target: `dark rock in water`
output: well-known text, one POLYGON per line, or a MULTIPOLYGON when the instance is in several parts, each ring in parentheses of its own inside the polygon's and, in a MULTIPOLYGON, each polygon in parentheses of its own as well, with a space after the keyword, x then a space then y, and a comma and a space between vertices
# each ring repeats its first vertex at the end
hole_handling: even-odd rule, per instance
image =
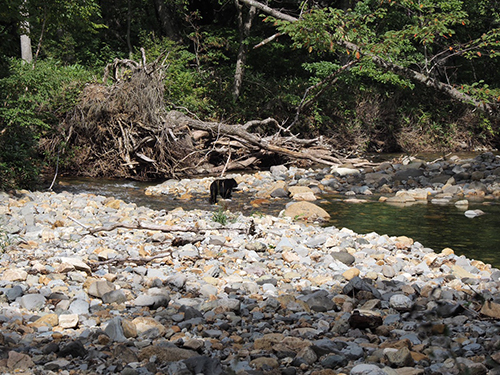
POLYGON ((428 181, 433 184, 439 183, 444 184, 450 179, 450 176, 446 174, 440 174, 433 177, 428 181))
POLYGON ((270 195, 273 198, 285 198, 289 196, 289 194, 286 190, 282 188, 278 188, 278 189, 273 190, 270 195))
POLYGON ((423 175, 423 170, 419 169, 408 169, 406 170, 402 170, 395 173, 393 179, 401 181, 410 179, 411 178, 419 177, 423 175))

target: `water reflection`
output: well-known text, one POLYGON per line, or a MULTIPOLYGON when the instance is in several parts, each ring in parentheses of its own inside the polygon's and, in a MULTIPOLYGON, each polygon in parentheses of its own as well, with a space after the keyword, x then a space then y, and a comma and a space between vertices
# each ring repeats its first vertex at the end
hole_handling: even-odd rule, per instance
POLYGON ((486 205, 480 203, 472 204, 469 209, 480 209, 487 214, 472 219, 465 217, 464 210, 451 205, 439 205, 427 203, 408 206, 397 206, 372 200, 367 203, 348 204, 332 196, 321 205, 331 214, 331 219, 328 224, 338 227, 346 227, 358 233, 366 233, 373 232, 395 236, 405 235, 438 252, 447 247, 452 248, 456 254, 463 255, 469 258, 481 260, 496 267, 500 267, 500 205, 493 203, 486 205))

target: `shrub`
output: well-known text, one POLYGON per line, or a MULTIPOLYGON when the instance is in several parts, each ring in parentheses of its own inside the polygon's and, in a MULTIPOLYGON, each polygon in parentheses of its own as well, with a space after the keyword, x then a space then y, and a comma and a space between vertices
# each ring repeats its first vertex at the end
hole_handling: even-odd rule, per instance
POLYGON ((32 188, 37 181, 42 162, 42 156, 38 147, 38 143, 43 137, 60 135, 59 123, 64 117, 67 111, 75 105, 79 93, 84 83, 92 79, 92 75, 79 65, 63 66, 59 63, 50 59, 38 62, 36 68, 17 59, 11 59, 10 64, 10 71, 8 75, 0 79, 0 188, 32 188))

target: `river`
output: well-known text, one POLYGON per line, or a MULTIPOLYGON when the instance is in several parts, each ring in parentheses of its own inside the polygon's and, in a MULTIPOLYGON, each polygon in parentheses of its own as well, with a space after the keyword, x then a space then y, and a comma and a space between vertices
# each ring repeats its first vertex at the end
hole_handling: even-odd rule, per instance
POLYGON ((328 224, 338 227, 346 227, 360 234, 372 232, 394 236, 405 235, 438 252, 447 247, 451 248, 459 255, 464 255, 468 258, 475 259, 491 264, 500 269, 500 205, 494 202, 484 203, 479 202, 470 204, 468 209, 481 209, 486 214, 473 218, 467 218, 464 214, 464 210, 451 205, 439 205, 428 203, 419 203, 408 206, 400 206, 381 203, 374 199, 366 203, 359 204, 345 203, 340 197, 330 196, 322 206, 329 212, 331 218, 328 224))
MULTIPOLYGON (((463 210, 452 205, 418 204, 403 207, 378 202, 376 196, 369 198, 368 203, 345 203, 345 196, 332 196, 325 197, 317 203, 329 212, 331 219, 326 225, 332 225, 340 228, 345 227, 361 234, 372 232, 394 236, 405 235, 438 252, 447 247, 452 248, 456 254, 479 260, 500 268, 500 205, 496 202, 472 203, 469 209, 481 209, 486 214, 472 219, 466 217, 463 210)), ((189 201, 182 201, 165 196, 145 196, 144 189, 153 184, 133 181, 77 178, 61 178, 55 190, 59 192, 64 190, 74 193, 89 193, 106 196, 112 196, 119 199, 156 209, 170 210, 174 208, 214 210, 214 206, 208 205, 208 196, 196 197, 189 201)), ((243 194, 233 195, 232 208, 249 216, 257 210, 247 205, 251 198, 243 194)), ((265 208, 266 213, 277 215, 284 207, 284 201, 279 201, 265 208)))

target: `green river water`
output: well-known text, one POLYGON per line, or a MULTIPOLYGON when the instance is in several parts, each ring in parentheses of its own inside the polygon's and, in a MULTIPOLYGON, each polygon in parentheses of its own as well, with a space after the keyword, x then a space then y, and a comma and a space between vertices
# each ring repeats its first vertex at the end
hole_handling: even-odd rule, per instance
POLYGON ((328 224, 339 228, 346 227, 357 233, 363 234, 373 232, 395 236, 405 235, 438 252, 447 247, 451 248, 459 255, 464 255, 468 258, 480 260, 500 269, 500 205, 493 202, 489 204, 476 203, 470 205, 469 209, 481 209, 486 214, 473 218, 467 218, 464 214, 465 210, 459 209, 453 205, 439 205, 428 203, 420 203, 409 206, 396 206, 374 200, 369 203, 346 203, 336 197, 330 197, 327 202, 321 205, 331 214, 331 219, 328 224))
MULTIPOLYGON (((373 232, 383 235, 410 237, 437 252, 447 247, 451 248, 459 255, 464 255, 468 258, 480 260, 500 269, 500 202, 478 203, 469 205, 469 209, 481 209, 486 214, 472 219, 466 217, 463 210, 457 208, 453 205, 417 204, 402 207, 378 202, 377 197, 373 197, 366 203, 345 203, 345 197, 329 196, 317 202, 330 213, 331 219, 327 225, 332 225, 338 228, 348 228, 357 233, 363 234, 373 232)), ((144 189, 151 184, 130 181, 77 179, 62 179, 63 184, 56 186, 55 191, 66 190, 73 193, 90 193, 113 197, 159 210, 163 209, 170 210, 179 206, 185 209, 200 209, 215 211, 219 208, 208 203, 208 195, 187 201, 181 201, 164 196, 160 197, 152 197, 144 195, 144 189)), ((230 206, 231 211, 239 211, 249 215, 258 211, 247 204, 253 198, 244 194, 234 194, 230 206)), ((284 207, 286 201, 280 200, 263 208, 259 212, 277 215, 284 207)))

